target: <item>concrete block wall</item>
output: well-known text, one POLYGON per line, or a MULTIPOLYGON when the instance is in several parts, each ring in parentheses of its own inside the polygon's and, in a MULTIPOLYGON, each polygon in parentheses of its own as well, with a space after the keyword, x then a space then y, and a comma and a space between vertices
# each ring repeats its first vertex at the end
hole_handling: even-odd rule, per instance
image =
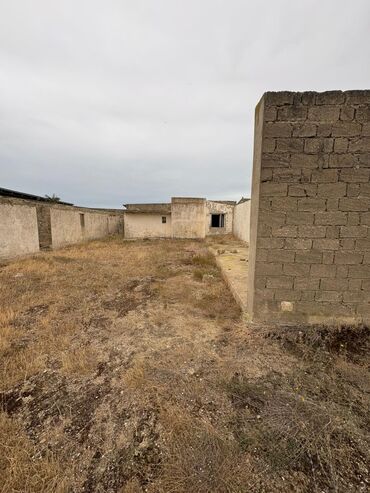
POLYGON ((251 201, 247 200, 238 204, 234 206, 233 225, 233 235, 237 238, 247 243, 251 242, 250 241, 250 213, 251 201))
POLYGON ((370 320, 370 91, 332 91, 321 93, 307 92, 301 93, 285 92, 265 93, 256 109, 251 211, 251 245, 248 286, 248 309, 254 320, 321 322, 343 321, 358 322, 370 320))

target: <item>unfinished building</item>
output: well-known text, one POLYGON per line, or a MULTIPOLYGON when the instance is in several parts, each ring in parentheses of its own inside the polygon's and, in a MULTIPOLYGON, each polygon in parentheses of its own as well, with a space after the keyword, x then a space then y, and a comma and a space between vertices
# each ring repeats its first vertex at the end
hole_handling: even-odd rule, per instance
POLYGON ((244 206, 241 210, 234 201, 211 201, 203 198, 173 197, 170 203, 154 204, 125 204, 124 218, 125 230, 125 238, 196 238, 201 239, 211 235, 232 234, 236 215, 238 226, 243 222, 244 228, 240 228, 240 235, 249 230, 249 200, 243 199, 244 206))

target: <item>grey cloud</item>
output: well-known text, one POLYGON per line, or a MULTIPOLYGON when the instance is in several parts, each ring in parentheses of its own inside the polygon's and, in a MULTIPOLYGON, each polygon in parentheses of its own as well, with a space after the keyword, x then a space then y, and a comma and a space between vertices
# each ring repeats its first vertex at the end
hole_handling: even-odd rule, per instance
POLYGON ((367 88, 370 80, 369 50, 370 44, 370 3, 366 0, 355 0, 351 2, 306 0, 294 3, 289 0, 254 2, 243 0, 156 0, 65 1, 61 2, 19 0, 0 4, 0 186, 41 194, 56 193, 64 199, 81 205, 119 207, 125 201, 165 201, 172 195, 194 195, 230 199, 249 194, 253 147, 253 119, 255 105, 265 90, 314 90, 367 88))

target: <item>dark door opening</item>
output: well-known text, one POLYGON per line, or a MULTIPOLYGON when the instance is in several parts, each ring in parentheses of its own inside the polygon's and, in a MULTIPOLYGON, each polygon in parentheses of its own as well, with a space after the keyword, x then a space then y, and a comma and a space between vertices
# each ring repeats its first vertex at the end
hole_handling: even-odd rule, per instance
POLYGON ((224 216, 226 215, 222 214, 211 214, 211 227, 214 228, 223 228, 224 226, 224 221, 225 223, 224 216))

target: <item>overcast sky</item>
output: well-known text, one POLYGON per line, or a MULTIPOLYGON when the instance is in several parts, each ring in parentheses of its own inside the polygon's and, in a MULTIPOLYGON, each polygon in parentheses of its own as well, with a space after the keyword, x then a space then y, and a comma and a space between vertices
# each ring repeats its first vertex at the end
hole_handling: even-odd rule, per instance
POLYGON ((208 198, 234 199, 249 195, 252 162, 254 106, 266 90, 303 90, 362 89, 370 87, 370 0, 266 0, 262 2, 245 0, 0 0, 0 186, 42 195, 55 193, 64 200, 86 206, 119 207, 125 202, 166 201, 173 195, 204 196, 208 198))

